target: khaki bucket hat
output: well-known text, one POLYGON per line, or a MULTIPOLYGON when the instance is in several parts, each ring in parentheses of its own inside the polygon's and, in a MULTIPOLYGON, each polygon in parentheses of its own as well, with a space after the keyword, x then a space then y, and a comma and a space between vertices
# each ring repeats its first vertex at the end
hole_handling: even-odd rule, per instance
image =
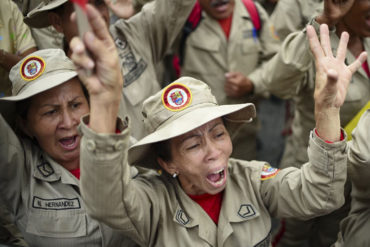
POLYGON ((65 54, 63 50, 59 49, 44 49, 35 52, 22 59, 14 66, 12 68, 9 74, 9 77, 12 83, 12 96, 0 98, 0 113, 8 115, 8 121, 13 117, 14 113, 9 112, 9 108, 14 108, 14 103, 28 98, 57 86, 77 76, 77 72, 73 63, 65 54))
POLYGON ((30 11, 24 19, 24 22, 28 25, 35 28, 42 28, 52 25, 49 23, 48 16, 48 11, 55 9, 67 2, 69 1, 67 0, 42 0, 42 1, 37 7, 30 11))
POLYGON ((158 169, 155 152, 152 144, 179 136, 199 127, 212 120, 220 117, 224 117, 226 127, 232 136, 232 132, 236 130, 235 126, 239 127, 245 123, 251 122, 256 115, 255 106, 251 103, 227 105, 218 105, 208 85, 201 81, 190 77, 182 77, 169 85, 143 102, 143 107, 144 125, 148 134, 142 139, 133 145, 128 152, 128 161, 130 165, 140 166, 148 168, 158 169))

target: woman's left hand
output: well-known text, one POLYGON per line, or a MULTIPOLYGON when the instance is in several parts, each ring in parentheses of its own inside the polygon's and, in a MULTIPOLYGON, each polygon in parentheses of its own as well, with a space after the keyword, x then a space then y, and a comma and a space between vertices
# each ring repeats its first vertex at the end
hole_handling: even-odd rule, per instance
POLYGON ((315 58, 316 74, 314 100, 315 98, 315 111, 316 127, 320 137, 328 141, 338 141, 340 138, 340 126, 339 111, 344 102, 347 92, 348 86, 354 73, 361 67, 362 63, 366 60, 367 56, 366 52, 362 52, 355 62, 347 66, 345 62, 349 37, 348 33, 344 32, 341 35, 336 57, 332 53, 329 31, 327 25, 324 24, 320 26, 320 42, 313 27, 311 26, 307 26, 307 34, 311 50, 315 58))
POLYGON ((88 91, 90 98, 90 127, 98 132, 109 133, 114 133, 119 104, 122 93, 123 79, 119 64, 119 60, 115 44, 101 15, 93 6, 87 4, 86 12, 92 31, 87 32, 84 36, 83 41, 77 37, 73 38, 70 44, 72 52, 71 58, 78 68, 78 75, 81 80, 88 91), (93 70, 91 75, 86 73, 86 70, 93 70), (89 56, 86 51, 91 55, 89 56))

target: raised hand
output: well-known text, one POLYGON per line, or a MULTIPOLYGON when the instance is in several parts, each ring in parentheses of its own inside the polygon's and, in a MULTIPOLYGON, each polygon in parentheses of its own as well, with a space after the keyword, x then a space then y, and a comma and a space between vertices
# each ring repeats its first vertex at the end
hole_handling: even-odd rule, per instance
POLYGON ((107 5, 116 16, 123 19, 127 19, 134 15, 135 13, 135 11, 133 5, 132 0, 116 0, 113 4, 112 0, 104 0, 107 5))
MULTIPOLYGON (((118 56, 114 42, 100 13, 92 5, 87 5, 86 11, 92 31, 85 34, 83 41, 76 37, 73 38, 70 44, 72 52, 71 58, 78 68, 78 76, 88 91, 90 98, 90 127, 96 131, 106 133, 115 131, 116 118, 118 111, 121 95, 123 83, 123 79, 118 61, 118 56), (90 75, 85 74, 85 69, 92 69, 94 72, 90 75), (91 58, 86 54, 87 49, 91 55, 91 58)), ((71 17, 75 20, 75 15, 71 17)))
POLYGON ((362 63, 366 60, 367 56, 366 52, 362 52, 355 62, 347 66, 345 63, 346 54, 349 37, 348 33, 343 32, 341 36, 337 52, 336 57, 332 54, 328 26, 324 24, 320 26, 320 42, 312 25, 307 27, 307 34, 311 50, 315 59, 316 72, 315 91, 314 95, 315 103, 315 109, 316 127, 321 137, 329 141, 335 141, 339 140, 340 134, 339 130, 340 126, 339 115, 339 108, 343 105, 346 95, 348 86, 354 73, 361 67, 362 63))
POLYGON ((348 12, 351 8, 353 4, 356 0, 324 0, 324 6, 323 13, 316 18, 316 21, 321 24, 326 24, 332 27, 336 25, 348 12))

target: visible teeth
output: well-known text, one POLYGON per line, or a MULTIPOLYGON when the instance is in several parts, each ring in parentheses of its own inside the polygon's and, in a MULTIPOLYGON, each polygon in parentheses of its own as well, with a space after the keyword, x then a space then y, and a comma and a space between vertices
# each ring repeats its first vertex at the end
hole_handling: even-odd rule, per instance
POLYGON ((220 173, 224 171, 224 168, 221 169, 211 174, 216 174, 220 173))

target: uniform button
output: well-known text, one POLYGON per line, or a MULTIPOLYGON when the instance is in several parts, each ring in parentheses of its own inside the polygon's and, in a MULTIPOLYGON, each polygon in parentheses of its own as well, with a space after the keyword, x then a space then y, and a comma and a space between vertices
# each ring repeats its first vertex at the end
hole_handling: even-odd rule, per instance
POLYGON ((124 148, 125 142, 123 141, 118 141, 115 145, 115 149, 118 150, 122 150, 124 148))
POLYGON ((94 141, 92 140, 88 140, 86 145, 89 152, 90 151, 94 151, 96 149, 96 145, 94 141))

